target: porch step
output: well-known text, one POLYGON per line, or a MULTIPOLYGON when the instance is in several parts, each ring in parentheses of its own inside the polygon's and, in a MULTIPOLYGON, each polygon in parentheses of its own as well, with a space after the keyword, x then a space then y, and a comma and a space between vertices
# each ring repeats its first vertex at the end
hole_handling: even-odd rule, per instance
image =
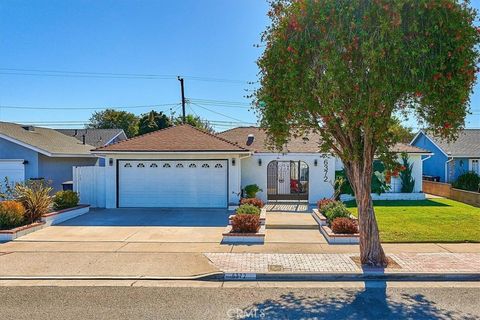
POLYGON ((319 227, 318 223, 314 220, 311 214, 297 213, 276 213, 268 212, 266 220, 266 228, 269 229, 318 229, 319 227))

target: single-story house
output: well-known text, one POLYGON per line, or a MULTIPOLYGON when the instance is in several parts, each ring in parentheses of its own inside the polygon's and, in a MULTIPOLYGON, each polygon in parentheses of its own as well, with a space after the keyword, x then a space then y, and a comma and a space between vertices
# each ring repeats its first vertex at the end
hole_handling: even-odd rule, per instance
POLYGON ((95 147, 82 142, 52 129, 32 126, 23 126, 19 124, 4 122, 0 122, 0 181, 2 185, 6 176, 10 182, 16 182, 23 181, 27 179, 36 179, 43 178, 52 182, 52 187, 56 190, 61 190, 63 182, 72 181, 72 166, 94 166, 98 164, 98 158, 89 151, 95 147))
MULTIPOLYGON (((54 129, 61 133, 75 138, 85 144, 92 146, 96 148, 119 142, 128 139, 123 129, 97 129, 89 128, 87 129, 54 129)), ((105 162, 104 158, 99 158, 99 166, 104 166, 105 162)))
POLYGON ((433 178, 442 182, 454 182, 461 174, 469 171, 473 171, 480 174, 480 129, 464 129, 459 135, 456 141, 449 142, 443 139, 422 131, 418 132, 411 142, 410 145, 425 149, 433 153, 433 155, 425 157, 423 163, 423 175, 433 178))
MULTIPOLYGON (((245 185, 256 184, 263 190, 257 195, 265 201, 278 200, 301 200, 313 203, 320 199, 332 196, 334 191, 335 170, 338 165, 336 157, 319 151, 319 135, 312 135, 291 140, 282 152, 274 152, 267 148, 265 131, 256 127, 244 127, 232 129, 215 135, 200 130, 188 125, 179 125, 150 133, 93 150, 94 155, 106 158, 105 175, 105 204, 107 208, 124 207, 224 207, 237 205, 245 185)), ((416 180, 415 192, 421 192, 421 156, 429 153, 414 146, 402 145, 398 152, 407 151, 414 166, 414 176, 416 180)))

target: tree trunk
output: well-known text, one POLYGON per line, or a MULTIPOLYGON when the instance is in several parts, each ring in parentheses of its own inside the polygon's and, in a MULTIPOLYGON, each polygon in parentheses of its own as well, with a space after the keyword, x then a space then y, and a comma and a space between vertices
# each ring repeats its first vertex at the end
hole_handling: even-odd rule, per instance
POLYGON ((350 168, 346 168, 347 174, 350 182, 354 191, 358 210, 360 242, 360 257, 362 264, 380 267, 385 267, 387 264, 387 259, 380 242, 379 232, 377 222, 375 216, 371 194, 371 185, 373 166, 373 162, 364 166, 357 164, 353 164, 350 168))

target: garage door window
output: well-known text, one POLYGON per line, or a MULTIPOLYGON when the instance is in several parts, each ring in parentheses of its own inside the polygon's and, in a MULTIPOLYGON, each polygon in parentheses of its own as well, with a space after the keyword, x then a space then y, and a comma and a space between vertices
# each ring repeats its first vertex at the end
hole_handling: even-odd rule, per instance
POLYGON ((188 167, 191 168, 196 168, 196 164, 192 163, 191 164, 190 163, 188 167))
POLYGON ((211 167, 207 164, 205 162, 202 166, 202 168, 209 168, 211 167))
POLYGON ((177 165, 176 163, 176 168, 183 168, 184 167, 183 164, 179 163, 177 165))
POLYGON ((123 166, 126 168, 130 168, 133 166, 129 163, 127 163, 123 166))
POLYGON ((139 168, 143 168, 146 166, 142 163, 140 163, 136 166, 139 168))
POLYGON ((149 166, 152 168, 157 168, 158 166, 158 165, 154 163, 149 166))
POLYGON ((215 166, 215 168, 223 168, 223 165, 219 163, 218 162, 215 166))
POLYGON ((163 168, 169 168, 172 166, 168 163, 165 163, 163 166, 163 168))

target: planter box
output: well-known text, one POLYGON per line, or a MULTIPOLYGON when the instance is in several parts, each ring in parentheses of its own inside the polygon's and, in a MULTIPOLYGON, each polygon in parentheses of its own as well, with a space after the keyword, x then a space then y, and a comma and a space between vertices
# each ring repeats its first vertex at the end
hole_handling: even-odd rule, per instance
POLYGON ((225 228, 223 235, 222 233, 223 238, 222 243, 226 243, 253 244, 253 243, 262 244, 264 243, 265 235, 265 225, 260 226, 260 228, 257 233, 231 233, 232 227, 233 226, 229 225, 225 228))
MULTIPOLYGON (((425 200, 425 193, 420 192, 414 193, 388 193, 388 192, 380 195, 376 194, 371 195, 373 200, 425 200)), ((350 201, 355 199, 355 197, 346 194, 342 194, 341 196, 340 194, 340 200, 344 202, 346 201, 350 201)))
POLYGON ((323 226, 327 225, 327 219, 324 215, 320 213, 318 209, 314 208, 312 212, 312 216, 316 221, 319 225, 319 226, 323 226))
MULTIPOLYGON (((320 213, 318 209, 313 209, 312 214, 313 218, 316 220, 320 227, 320 230, 329 244, 359 244, 359 233, 353 234, 335 234, 327 224, 327 219, 324 215, 320 213)), ((357 217, 351 216, 352 219, 357 220, 357 217)))
POLYGON ((20 237, 39 230, 45 227, 45 223, 43 222, 35 222, 35 223, 23 226, 8 230, 0 230, 0 242, 10 241, 20 237))
POLYGON ((335 234, 331 229, 331 228, 326 225, 322 225, 324 226, 320 226, 320 230, 329 244, 358 244, 359 242, 359 235, 358 233, 354 234, 335 234))
MULTIPOLYGON (((266 209, 264 208, 261 209, 260 218, 260 223, 261 225, 265 225, 266 219, 266 209)), ((227 224, 231 225, 231 222, 232 218, 236 215, 230 215, 229 218, 229 223, 227 224)))
POLYGON ((46 226, 54 225, 76 217, 89 212, 90 205, 78 205, 78 206, 53 212, 42 215, 41 221, 45 223, 46 226))

